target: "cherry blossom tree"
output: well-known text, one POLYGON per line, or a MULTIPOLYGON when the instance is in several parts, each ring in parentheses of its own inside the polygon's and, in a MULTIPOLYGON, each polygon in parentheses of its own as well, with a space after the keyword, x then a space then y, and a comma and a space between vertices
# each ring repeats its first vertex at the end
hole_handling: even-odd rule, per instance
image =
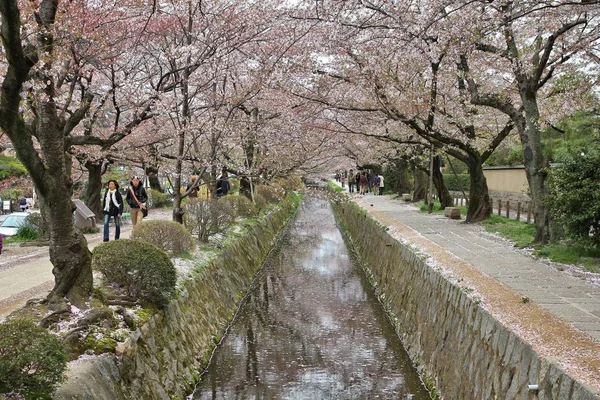
MULTIPOLYGON (((597 46, 600 36, 600 1, 575 2, 567 1, 504 1, 497 2, 478 1, 458 4, 451 10, 447 10, 447 28, 452 24, 452 34, 461 41, 454 46, 460 53, 458 62, 469 92, 471 103, 496 109, 510 117, 521 139, 527 177, 533 204, 533 210, 536 228, 535 242, 546 243, 551 237, 549 215, 543 200, 547 194, 546 181, 548 165, 542 154, 541 135, 545 112, 543 108, 543 101, 557 92, 552 84, 557 78, 582 67, 586 56, 594 54, 592 49, 597 46)), ((570 111, 554 103, 552 113, 559 115, 570 111)), ((583 98, 572 92, 574 98, 583 98)))
POLYGON ((102 23, 87 14, 90 8, 80 2, 62 4, 57 0, 45 0, 25 3, 14 0, 0 1, 2 43, 4 56, 2 88, 0 92, 0 127, 12 142, 17 155, 28 171, 39 195, 44 213, 49 223, 50 233, 50 259, 54 267, 55 285, 49 296, 50 304, 60 308, 66 298, 81 306, 92 288, 91 257, 85 238, 73 225, 72 214, 75 208, 71 200, 72 187, 71 170, 72 160, 69 150, 82 141, 74 132, 86 117, 96 96, 93 90, 83 90, 81 85, 89 87, 94 83, 93 70, 115 55, 110 49, 113 41, 134 34, 125 27, 134 21, 145 10, 135 2, 94 4, 93 9, 115 17, 102 23), (95 35, 91 37, 85 28, 88 21, 95 29, 95 35), (124 16, 125 9, 132 13, 124 16), (73 21, 82 24, 75 27, 73 21))
POLYGON ((312 50, 322 58, 313 63, 311 70, 322 77, 308 80, 298 95, 326 105, 336 110, 336 122, 350 133, 366 135, 397 143, 401 146, 409 144, 413 135, 421 138, 423 147, 431 147, 436 153, 433 164, 433 179, 443 207, 452 205, 452 199, 444 184, 439 153, 446 152, 463 161, 469 166, 472 181, 467 222, 475 222, 488 217, 492 209, 481 165, 513 128, 513 124, 506 121, 500 126, 489 124, 499 116, 484 110, 465 106, 465 82, 457 79, 456 64, 450 56, 453 42, 439 33, 428 28, 439 16, 440 8, 416 7, 414 4, 387 8, 384 4, 361 3, 362 7, 352 4, 350 8, 331 17, 317 10, 312 18, 302 16, 310 21, 317 19, 330 29, 336 29, 342 41, 312 50), (375 129, 365 124, 367 113, 379 113, 383 119, 399 122, 393 129, 375 129), (473 117, 482 112, 484 117, 473 117))

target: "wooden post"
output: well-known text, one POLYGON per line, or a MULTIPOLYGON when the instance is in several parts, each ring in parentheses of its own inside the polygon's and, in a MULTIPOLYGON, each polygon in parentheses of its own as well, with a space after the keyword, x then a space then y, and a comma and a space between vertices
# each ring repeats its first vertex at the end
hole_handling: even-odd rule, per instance
POLYGON ((527 208, 528 209, 527 214, 527 223, 529 224, 531 221, 531 214, 532 210, 531 203, 528 203, 527 208))
POLYGON ((517 207, 517 213, 516 220, 520 221, 521 207, 521 202, 518 202, 517 207))
POLYGON ((506 218, 509 218, 510 216, 510 204, 508 200, 507 199, 506 210, 506 218))
POLYGON ((502 201, 500 198, 498 201, 498 213, 499 217, 501 215, 502 205, 502 201))

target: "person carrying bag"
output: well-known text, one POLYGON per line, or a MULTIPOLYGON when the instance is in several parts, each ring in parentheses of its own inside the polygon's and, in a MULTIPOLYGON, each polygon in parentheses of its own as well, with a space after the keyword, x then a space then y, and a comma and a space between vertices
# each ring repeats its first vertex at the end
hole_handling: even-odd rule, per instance
POLYGON ((147 199, 147 195, 145 189, 141 183, 140 185, 140 180, 138 176, 134 176, 130 183, 129 190, 127 193, 126 200, 130 207, 131 219, 132 223, 134 226, 141 222, 143 218, 148 215, 148 209, 146 203, 147 199))

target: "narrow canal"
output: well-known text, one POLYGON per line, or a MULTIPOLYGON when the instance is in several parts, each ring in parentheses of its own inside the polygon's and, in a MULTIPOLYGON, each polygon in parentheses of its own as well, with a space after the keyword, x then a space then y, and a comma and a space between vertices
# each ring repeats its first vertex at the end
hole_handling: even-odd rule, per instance
POLYGON ((400 342, 372 292, 359 266, 354 265, 327 201, 312 197, 304 201, 280 248, 273 252, 227 336, 218 349, 195 391, 189 398, 200 399, 430 399, 400 342))

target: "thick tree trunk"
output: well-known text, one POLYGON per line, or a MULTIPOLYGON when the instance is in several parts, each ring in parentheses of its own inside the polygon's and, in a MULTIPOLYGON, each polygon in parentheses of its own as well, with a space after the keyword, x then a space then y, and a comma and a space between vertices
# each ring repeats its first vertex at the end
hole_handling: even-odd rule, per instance
POLYGON ((242 176, 240 179, 240 183, 239 194, 244 196, 251 200, 252 200, 251 185, 249 178, 246 176, 242 176))
POLYGON ((398 162, 397 167, 398 180, 397 191, 398 194, 408 193, 411 191, 409 175, 409 163, 403 159, 398 162))
POLYGON ((466 219, 466 223, 475 223, 489 218, 492 212, 492 206, 488 191, 487 181, 484 175, 481 160, 478 158, 469 157, 469 161, 468 165, 470 178, 469 202, 466 219))
POLYGON ((521 137, 525 170, 529 185, 532 200, 534 220, 536 228, 535 243, 546 244, 550 238, 550 228, 549 214, 547 208, 544 203, 547 193, 546 181, 547 173, 542 151, 541 140, 541 133, 539 125, 539 111, 535 91, 522 89, 521 93, 525 114, 524 126, 518 126, 521 137))
POLYGON ((433 181, 441 204, 440 207, 442 209, 453 206, 453 199, 450 193, 445 184, 441 170, 441 156, 434 156, 433 171, 433 181))
POLYGON ((411 191, 409 176, 409 169, 410 167, 407 161, 403 159, 395 159, 392 164, 390 168, 386 171, 396 177, 392 188, 390 181, 386 181, 386 186, 390 186, 390 188, 396 193, 400 194, 412 192, 411 191))
POLYGON ((47 198, 51 204, 49 216, 50 224, 50 260, 54 266, 52 271, 55 277, 55 285, 48 297, 51 303, 59 303, 63 297, 67 298, 75 305, 83 307, 88 298, 92 288, 91 256, 86 239, 74 225, 72 219, 72 214, 75 209, 74 204, 62 194, 52 193, 47 198))
POLYGON ((413 200, 414 202, 419 201, 425 199, 427 194, 428 176, 425 172, 417 168, 414 171, 414 183, 413 200))
POLYGON ((96 216, 97 221, 102 221, 103 217, 102 206, 102 176, 103 162, 102 160, 94 162, 88 160, 84 165, 88 172, 88 182, 86 190, 86 205, 96 216))
MULTIPOLYGON (((172 217, 173 221, 183 224, 183 214, 184 214, 181 203, 182 202, 181 187, 182 165, 181 157, 178 157, 176 164, 174 181, 173 182, 173 208, 172 217)), ((183 154, 184 138, 183 128, 179 136, 179 154, 183 154)))
POLYGON ((71 200, 72 182, 70 177, 67 173, 68 163, 64 149, 64 143, 61 126, 56 113, 56 106, 51 100, 40 105, 40 115, 37 128, 39 135, 41 148, 46 157, 47 167, 42 191, 43 200, 48 210, 48 214, 50 233, 50 260, 54 267, 55 285, 48 297, 51 305, 62 305, 64 296, 76 305, 82 308, 91 293, 92 287, 91 253, 88 248, 86 239, 74 225, 73 214, 75 207, 71 200))
POLYGON ((65 297, 78 307, 83 307, 91 292, 92 286, 91 255, 84 237, 74 226, 73 217, 74 206, 71 197, 73 183, 69 171, 70 160, 65 153, 65 133, 69 133, 72 128, 69 124, 77 125, 89 107, 89 102, 69 117, 68 123, 59 118, 54 100, 55 91, 54 82, 50 74, 52 66, 54 20, 58 1, 41 2, 36 17, 44 27, 38 31, 31 29, 30 39, 36 38, 41 46, 37 48, 39 59, 45 61, 36 72, 35 76, 43 79, 34 81, 44 86, 34 88, 36 111, 33 126, 25 122, 24 116, 31 113, 23 110, 22 101, 23 83, 30 78, 29 73, 37 61, 25 56, 22 51, 24 44, 19 36, 23 34, 17 2, 4 2, 2 19, 2 37, 4 44, 4 58, 8 65, 2 72, 3 81, 0 93, 0 125, 11 141, 19 159, 26 167, 41 199, 48 211, 47 216, 49 222, 50 240, 49 252, 56 284, 48 296, 50 309, 65 309, 65 297), (40 151, 31 139, 36 136, 40 151))
POLYGON ((156 190, 160 192, 162 192, 162 188, 160 184, 160 181, 158 177, 158 167, 154 166, 146 166, 145 171, 147 177, 148 177, 150 188, 156 190))

